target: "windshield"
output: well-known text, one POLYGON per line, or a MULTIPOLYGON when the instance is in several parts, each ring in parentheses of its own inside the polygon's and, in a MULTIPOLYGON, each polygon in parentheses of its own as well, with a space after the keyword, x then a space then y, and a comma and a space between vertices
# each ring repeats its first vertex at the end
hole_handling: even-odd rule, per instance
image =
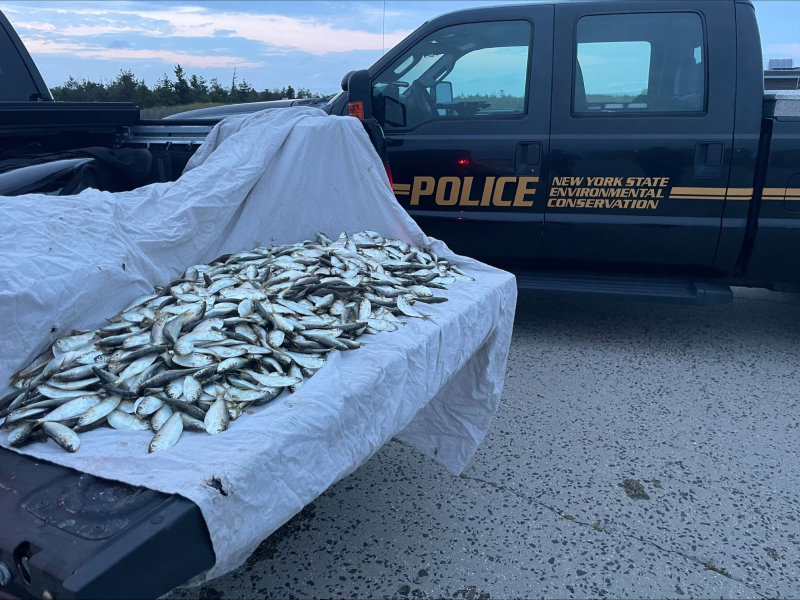
POLYGON ((413 46, 377 77, 373 84, 373 112, 382 125, 389 127, 413 127, 427 121, 463 116, 482 116, 508 114, 523 114, 525 109, 531 28, 527 21, 505 21, 462 24, 444 28, 434 32, 413 46))

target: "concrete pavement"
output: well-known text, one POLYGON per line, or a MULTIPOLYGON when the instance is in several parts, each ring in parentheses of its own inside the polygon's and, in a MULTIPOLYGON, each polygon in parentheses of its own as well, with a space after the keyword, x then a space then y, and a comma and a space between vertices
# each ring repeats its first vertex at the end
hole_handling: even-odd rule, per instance
POLYGON ((407 446, 392 441, 358 471, 330 489, 263 544, 243 567, 200 588, 172 592, 173 598, 330 597, 486 598, 575 597, 800 597, 800 329, 800 296, 738 289, 733 304, 708 308, 535 297, 521 293, 502 406, 480 450, 462 477, 454 477, 407 446))

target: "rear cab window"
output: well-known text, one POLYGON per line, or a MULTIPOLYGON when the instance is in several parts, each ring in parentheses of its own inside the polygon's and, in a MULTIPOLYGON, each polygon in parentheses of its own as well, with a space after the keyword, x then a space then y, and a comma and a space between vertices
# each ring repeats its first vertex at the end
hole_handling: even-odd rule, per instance
POLYGON ((6 29, 0 23, 0 101, 28 101, 38 97, 39 91, 24 62, 6 29))
POLYGON ((706 74, 704 31, 702 18, 697 13, 640 13, 636 14, 612 14, 581 17, 577 22, 572 107, 573 114, 582 115, 594 114, 673 113, 703 113, 706 108, 706 74))
POLYGON ((412 47, 376 78, 373 84, 373 113, 383 126, 389 128, 412 128, 429 121, 462 117, 487 117, 501 115, 521 115, 525 113, 532 29, 529 21, 493 21, 454 25, 435 31, 412 47))

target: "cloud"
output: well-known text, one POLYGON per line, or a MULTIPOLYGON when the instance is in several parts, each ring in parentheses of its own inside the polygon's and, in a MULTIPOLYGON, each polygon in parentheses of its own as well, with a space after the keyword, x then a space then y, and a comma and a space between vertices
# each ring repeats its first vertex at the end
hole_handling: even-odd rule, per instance
POLYGON ((22 38, 25 45, 31 54, 70 55, 78 57, 112 61, 141 60, 158 60, 167 64, 174 64, 179 63, 185 67, 200 68, 223 67, 262 67, 262 63, 253 62, 241 57, 217 55, 197 55, 179 51, 152 49, 109 48, 104 46, 80 43, 60 42, 38 38, 22 38))
POLYGON ((16 31, 22 29, 50 32, 56 32, 58 29, 56 25, 48 22, 28 21, 14 21, 13 26, 16 31))
POLYGON ((240 38, 282 48, 290 48, 316 55, 357 50, 380 50, 385 47, 390 48, 407 36, 410 31, 398 31, 386 32, 385 37, 380 33, 356 29, 337 28, 316 18, 301 18, 276 14, 216 11, 196 6, 183 6, 160 10, 143 9, 139 10, 105 8, 109 5, 100 5, 95 9, 42 8, 37 10, 67 14, 97 17, 104 17, 109 24, 97 25, 75 25, 59 28, 52 23, 32 21, 16 23, 17 27, 60 34, 66 36, 98 35, 105 33, 135 32, 152 37, 178 37, 191 38, 224 37, 240 38), (136 17, 138 22, 132 23, 130 17, 136 17))
POLYGON ((788 58, 800 58, 800 43, 783 43, 781 44, 768 44, 765 48, 764 52, 765 58, 778 58, 778 55, 784 55, 788 58))
MULTIPOLYGON (((316 55, 357 50, 380 50, 385 43, 381 33, 352 29, 339 29, 313 18, 300 18, 281 15, 237 12, 214 12, 198 7, 185 7, 175 11, 155 10, 134 11, 130 13, 149 20, 163 21, 169 24, 171 36, 184 37, 213 37, 223 30, 230 37, 237 37, 275 46, 292 48, 316 55)), ((410 32, 388 32, 385 37, 386 47, 392 47, 410 32)))

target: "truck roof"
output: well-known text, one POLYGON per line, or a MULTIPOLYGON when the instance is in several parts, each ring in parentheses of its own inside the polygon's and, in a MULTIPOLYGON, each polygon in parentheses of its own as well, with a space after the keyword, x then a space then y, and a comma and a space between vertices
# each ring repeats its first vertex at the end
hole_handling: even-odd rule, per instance
MULTIPOLYGON (((451 15, 485 9, 505 9, 519 6, 548 5, 564 4, 580 2, 585 3, 593 3, 600 4, 609 2, 609 0, 538 0, 531 2, 525 2, 510 4, 502 4, 490 6, 478 6, 471 8, 466 8, 445 12, 429 20, 434 20, 451 15)), ((752 5, 752 0, 703 0, 706 1, 731 2, 752 5)), ((641 0, 616 0, 624 2, 636 2, 641 3, 641 0)))

